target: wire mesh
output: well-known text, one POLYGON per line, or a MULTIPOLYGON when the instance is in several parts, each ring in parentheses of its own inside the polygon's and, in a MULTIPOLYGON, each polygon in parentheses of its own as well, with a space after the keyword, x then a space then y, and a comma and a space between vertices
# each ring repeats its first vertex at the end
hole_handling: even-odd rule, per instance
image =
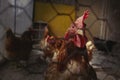
MULTIPOLYGON (((90 12, 95 18, 95 19, 91 24, 87 26, 86 30, 92 39, 93 41, 94 33, 93 35, 92 30, 90 30, 94 25, 97 21, 101 21, 107 24, 105 25, 107 26, 103 26, 108 28, 105 29, 108 29, 111 33, 112 31, 111 26, 109 22, 107 17, 102 17, 101 19, 101 15, 100 17, 93 8, 95 7, 92 7, 96 4, 97 0, 89 0, 92 2, 89 4, 85 3, 87 2, 83 3, 82 3, 78 0, 71 0, 74 2, 68 3, 71 1, 67 0, 69 1, 65 0, 62 0, 61 2, 62 4, 62 2, 66 4, 69 3, 69 5, 74 4, 76 7, 76 13, 78 13, 78 11, 81 11, 81 8, 85 8, 90 10, 90 12)), ((117 58, 117 60, 120 60, 116 57, 118 56, 113 56, 113 54, 111 53, 106 45, 102 45, 105 47, 106 47, 108 55, 106 56, 107 57, 102 59, 104 60, 100 62, 102 63, 98 64, 102 67, 103 71, 108 72, 106 76, 102 79, 100 80, 106 80, 106 78, 112 75, 116 78, 114 79, 116 80, 120 79, 120 76, 118 74, 120 71, 118 70, 114 70, 116 71, 109 73, 108 71, 110 70, 106 70, 105 66, 110 67, 103 63, 106 63, 104 62, 108 63, 112 63, 116 65, 119 65, 118 62, 117 64, 115 60, 114 62, 114 58, 117 58), (109 59, 106 59, 107 58, 109 59), (110 60, 111 59, 113 60, 110 60)), ((57 3, 57 0, 39 0, 42 1, 48 2, 56 13, 56 15, 52 17, 52 18, 47 21, 48 23, 53 20, 56 19, 54 18, 61 15, 68 16, 72 23, 74 23, 74 21, 71 16, 71 15, 73 11, 69 13, 68 14, 59 12, 54 5, 54 3, 57 3)), ((9 8, 13 7, 12 8, 24 10, 22 11, 26 14, 27 18, 31 20, 32 18, 30 14, 29 16, 28 10, 27 12, 26 7, 33 1, 31 0, 29 4, 24 7, 12 5, 8 5, 7 7, 2 10, 0 10, 0 15, 4 14, 4 12, 6 12, 9 8)), ((4 26, 6 25, 1 22, 3 21, 0 21, 0 25, 4 26)), ((103 36, 107 37, 106 32, 103 36)), ((0 8, 1 6, 1 0, 0 1, 0 8)), ((17 27, 15 24, 14 27, 14 30, 16 26, 17 27)), ((15 18, 17 17, 15 14, 15 18)), ((115 69, 114 67, 111 68, 115 69)), ((14 22, 15 23, 16 19, 14 22)), ((107 1, 109 0, 105 0, 107 1)), ((100 37, 99 35, 98 37, 100 37)), ((116 66, 118 67, 120 66, 116 66)), ((15 31, 16 33, 16 30, 15 31)), ((41 34, 42 36, 42 33, 41 34)), ((105 42, 106 44, 106 41, 105 42)))

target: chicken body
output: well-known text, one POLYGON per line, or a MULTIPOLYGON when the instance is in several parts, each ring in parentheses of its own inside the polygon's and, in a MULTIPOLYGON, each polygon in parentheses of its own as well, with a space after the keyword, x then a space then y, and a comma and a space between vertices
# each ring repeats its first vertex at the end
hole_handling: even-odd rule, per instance
POLYGON ((117 42, 114 41, 101 39, 94 37, 94 43, 97 49, 99 50, 107 53, 112 52, 112 50, 117 43, 117 42))
MULTIPOLYGON (((97 80, 96 74, 91 65, 88 65, 84 58, 83 57, 77 49, 72 42, 64 41, 66 40, 57 39, 53 37, 54 38, 50 38, 48 39, 48 43, 49 45, 47 46, 51 46, 55 49, 50 49, 52 50, 51 53, 53 53, 52 62, 53 60, 52 64, 51 62, 45 73, 45 80, 97 80)), ((88 53, 88 58, 90 57, 88 53)), ((91 45, 91 44, 92 43, 88 44, 91 45)), ((90 59, 91 61, 91 58, 90 59)))
POLYGON ((29 57, 30 53, 32 49, 33 41, 31 40, 30 39, 28 35, 29 40, 28 38, 27 40, 27 36, 26 33, 21 36, 23 37, 16 37, 13 33, 11 29, 9 29, 6 31, 5 46, 5 47, 8 57, 9 58, 13 60, 15 59, 16 60, 27 60, 29 57))

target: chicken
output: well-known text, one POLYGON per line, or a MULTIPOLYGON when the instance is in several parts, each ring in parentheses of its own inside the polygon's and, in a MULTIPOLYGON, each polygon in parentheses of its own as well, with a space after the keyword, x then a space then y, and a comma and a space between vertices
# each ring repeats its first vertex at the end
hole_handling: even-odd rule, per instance
POLYGON ((28 31, 24 32, 21 37, 16 37, 10 28, 9 29, 8 28, 6 32, 5 43, 5 48, 9 59, 18 61, 21 60, 28 60, 30 53, 32 49, 33 41, 32 42, 31 37, 32 35, 30 31, 28 31))
POLYGON ((57 38, 53 36, 48 36, 40 42, 41 47, 44 53, 44 55, 43 56, 46 61, 46 59, 51 60, 47 62, 53 61, 56 61, 57 51, 59 52, 59 51, 61 47, 61 44, 64 42, 61 40, 57 40, 57 38), (54 52, 55 52, 55 53, 54 54, 54 52))
POLYGON ((94 37, 94 43, 97 49, 101 51, 103 51, 107 53, 112 52, 113 47, 117 44, 117 42, 109 40, 105 40, 94 37))
POLYGON ((88 65, 85 61, 85 60, 81 54, 80 55, 78 51, 77 53, 77 50, 73 42, 70 42, 60 38, 55 38, 54 36, 51 38, 52 37, 48 38, 47 43, 48 41, 48 47, 51 46, 52 46, 52 50, 51 48, 48 49, 51 49, 51 54, 53 54, 52 61, 52 63, 50 63, 48 68, 47 69, 45 73, 45 80, 78 80, 79 77, 80 79, 81 80, 97 80, 96 74, 92 67, 93 66, 88 65))

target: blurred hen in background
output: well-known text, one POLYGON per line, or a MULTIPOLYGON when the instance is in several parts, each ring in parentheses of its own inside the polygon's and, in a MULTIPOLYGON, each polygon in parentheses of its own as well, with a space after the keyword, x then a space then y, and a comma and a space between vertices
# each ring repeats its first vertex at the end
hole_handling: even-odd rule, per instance
POLYGON ((26 31, 20 36, 22 37, 16 37, 15 35, 10 28, 9 29, 8 28, 6 32, 5 43, 5 48, 9 59, 18 61, 23 60, 28 60, 29 58, 29 56, 31 52, 33 43, 32 38, 32 34, 31 30, 26 31))
POLYGON ((109 40, 100 39, 96 37, 92 38, 94 39, 94 44, 98 50, 102 51, 107 53, 112 52, 113 47, 117 44, 117 42, 109 40))

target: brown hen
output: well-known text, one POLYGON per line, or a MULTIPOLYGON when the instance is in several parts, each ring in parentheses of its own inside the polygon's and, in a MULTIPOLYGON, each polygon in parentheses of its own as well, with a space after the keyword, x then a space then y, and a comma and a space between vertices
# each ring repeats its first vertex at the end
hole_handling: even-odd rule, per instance
POLYGON ((8 57, 9 58, 13 60, 28 60, 30 53, 32 49, 33 42, 31 37, 32 35, 33 34, 29 31, 25 31, 22 35, 21 37, 16 37, 10 28, 6 31, 5 43, 5 47, 8 57))

